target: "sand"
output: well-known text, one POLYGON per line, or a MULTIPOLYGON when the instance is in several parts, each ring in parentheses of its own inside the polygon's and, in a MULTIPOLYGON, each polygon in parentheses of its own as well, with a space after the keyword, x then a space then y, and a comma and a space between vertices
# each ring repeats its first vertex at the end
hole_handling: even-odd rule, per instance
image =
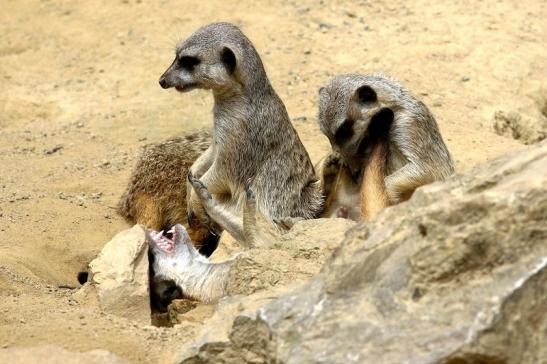
POLYGON ((96 311, 95 307, 75 302, 72 287, 78 287, 77 275, 113 235, 128 226, 113 209, 125 186, 141 146, 187 131, 211 126, 212 96, 205 90, 184 94, 160 89, 157 79, 173 60, 175 43, 200 26, 215 21, 230 21, 242 27, 261 55, 272 84, 283 99, 296 128, 315 162, 328 151, 329 145, 316 124, 318 88, 335 74, 351 72, 384 72, 400 80, 432 109, 459 172, 523 146, 514 140, 496 135, 491 127, 496 110, 518 109, 547 84, 547 3, 540 1, 487 0, 478 2, 380 1, 341 2, 283 1, 157 1, 52 1, 2 0, 0 20, 0 347, 53 343, 75 351, 104 348, 135 362, 158 362, 169 349, 194 336, 195 327, 191 325, 171 329, 143 326, 96 311))

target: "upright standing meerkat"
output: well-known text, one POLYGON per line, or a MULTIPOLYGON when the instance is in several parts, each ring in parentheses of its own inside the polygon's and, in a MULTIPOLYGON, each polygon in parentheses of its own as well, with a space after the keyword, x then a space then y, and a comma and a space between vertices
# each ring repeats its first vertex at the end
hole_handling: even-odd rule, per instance
MULTIPOLYGON (((127 187, 119 201, 117 208, 118 213, 128 221, 134 224, 141 224, 151 229, 159 231, 166 231, 178 223, 188 226, 186 200, 186 177, 191 166, 204 151, 211 146, 212 139, 210 133, 206 131, 198 131, 171 138, 159 143, 150 144, 145 146, 134 169, 127 187)), ((218 236, 210 232, 205 225, 194 224, 193 228, 188 228, 188 232, 191 239, 204 255, 208 256, 215 250, 218 240, 218 236)))
POLYGON ((253 45, 240 29, 230 23, 215 23, 200 28, 188 38, 177 45, 175 59, 158 81, 163 88, 173 87, 182 93, 197 88, 210 89, 214 97, 212 145, 190 168, 190 173, 202 183, 221 207, 213 211, 214 216, 208 216, 193 188, 191 182, 187 184, 187 204, 190 222, 196 215, 201 220, 216 222, 221 229, 228 230, 239 241, 245 240, 242 213, 245 202, 245 184, 249 183, 256 196, 257 209, 271 222, 293 217, 314 218, 320 213, 322 206, 322 193, 320 184, 308 155, 289 119, 285 106, 270 84, 261 60, 253 45))
MULTIPOLYGON (((326 86, 320 89, 319 122, 321 131, 328 137, 334 153, 323 161, 321 173, 327 199, 326 212, 332 214, 347 205, 354 208, 358 204, 362 213, 366 214, 366 202, 360 199, 360 195, 366 195, 368 188, 375 188, 369 179, 379 175, 367 173, 365 161, 371 157, 385 155, 385 165, 374 163, 369 165, 383 168, 385 176, 385 186, 379 186, 381 195, 384 188, 388 198, 384 205, 395 204, 409 198, 417 187, 445 178, 454 172, 454 164, 439 131, 436 121, 427 107, 413 96, 395 80, 379 74, 367 75, 350 74, 337 76, 328 82, 326 86), (385 151, 377 150, 374 154, 370 138, 369 126, 378 123, 391 123, 387 137, 387 147, 385 151), (351 199, 360 201, 360 203, 351 205, 351 199), (364 181, 370 182, 361 186, 364 181)), ((373 173, 383 173, 378 169, 373 169, 373 173)), ((357 213, 352 211, 354 217, 357 213)))

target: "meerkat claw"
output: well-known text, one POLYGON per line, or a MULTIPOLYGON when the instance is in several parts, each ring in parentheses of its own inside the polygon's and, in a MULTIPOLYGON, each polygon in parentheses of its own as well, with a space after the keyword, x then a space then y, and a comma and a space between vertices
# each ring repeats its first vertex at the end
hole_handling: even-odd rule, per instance
POLYGON ((203 200, 205 201, 213 199, 212 198, 212 196, 205 185, 204 185, 202 181, 192 176, 189 176, 189 180, 198 196, 203 200))
POLYGON ((245 189, 247 201, 253 201, 255 200, 255 196, 253 191, 250 185, 250 181, 248 181, 245 185, 245 189))

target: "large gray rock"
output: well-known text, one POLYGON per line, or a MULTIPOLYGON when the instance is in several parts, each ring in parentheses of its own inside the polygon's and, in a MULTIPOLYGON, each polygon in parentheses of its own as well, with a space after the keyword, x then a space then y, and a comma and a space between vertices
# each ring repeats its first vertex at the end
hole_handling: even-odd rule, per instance
POLYGON ((263 306, 254 314, 239 315, 233 323, 229 339, 204 342, 180 361, 187 363, 343 363, 530 364, 547 363, 547 142, 511 157, 504 157, 477 168, 468 174, 419 189, 409 202, 389 208, 368 224, 361 224, 349 230, 344 241, 318 276, 293 292, 263 306))
POLYGON ((131 319, 146 324, 150 324, 150 316, 149 279, 148 244, 144 228, 138 224, 131 228, 117 234, 111 241, 106 244, 96 259, 89 264, 90 272, 90 281, 84 288, 88 296, 90 291, 96 294, 100 308, 106 312, 131 319))
POLYGON ((128 362, 105 350, 94 350, 82 353, 76 352, 71 352, 59 347, 51 345, 46 346, 30 347, 19 347, 0 349, 0 363, 23 364, 33 363, 48 364, 57 364, 61 363, 66 364, 127 364, 128 362))

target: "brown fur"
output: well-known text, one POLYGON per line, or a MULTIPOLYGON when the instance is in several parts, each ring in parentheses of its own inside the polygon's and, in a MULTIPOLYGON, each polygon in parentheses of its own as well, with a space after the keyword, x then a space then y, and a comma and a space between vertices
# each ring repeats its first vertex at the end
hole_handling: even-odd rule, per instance
POLYGON ((385 185, 386 169, 386 164, 388 156, 388 147, 387 142, 379 141, 372 148, 371 154, 365 167, 362 179, 360 195, 361 207, 361 212, 363 220, 370 220, 379 212, 386 207, 390 205, 388 196, 385 185))
MULTIPOLYGON (((177 223, 188 225, 186 202, 186 178, 189 170, 194 162, 211 144, 210 132, 198 131, 171 138, 165 141, 145 146, 141 156, 135 167, 127 188, 120 200, 117 207, 118 213, 131 223, 141 224, 155 230, 168 230, 177 223)), ((197 246, 208 236, 208 229, 203 225, 187 230, 190 236, 197 246)))

